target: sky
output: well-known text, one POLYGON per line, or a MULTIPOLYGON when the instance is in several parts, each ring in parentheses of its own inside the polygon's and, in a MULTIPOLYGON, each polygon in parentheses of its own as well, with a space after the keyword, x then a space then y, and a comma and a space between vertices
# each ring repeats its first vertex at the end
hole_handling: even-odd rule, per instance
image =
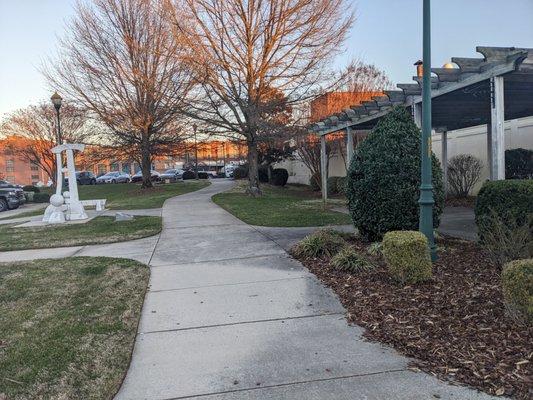
MULTIPOLYGON (((44 59, 54 54, 57 48, 57 38, 64 34, 67 21, 73 16, 75 0, 0 0, 0 119, 17 109, 48 99, 53 91, 38 70, 44 59)), ((470 57, 481 56, 475 52, 475 46, 509 46, 533 48, 533 0, 432 0, 432 66, 441 66, 453 56, 470 57)), ((357 19, 346 43, 346 50, 335 61, 335 66, 343 67, 352 57, 374 64, 385 71, 394 83, 409 83, 415 71, 414 62, 422 57, 422 0, 353 0, 352 4, 355 9, 357 19)))

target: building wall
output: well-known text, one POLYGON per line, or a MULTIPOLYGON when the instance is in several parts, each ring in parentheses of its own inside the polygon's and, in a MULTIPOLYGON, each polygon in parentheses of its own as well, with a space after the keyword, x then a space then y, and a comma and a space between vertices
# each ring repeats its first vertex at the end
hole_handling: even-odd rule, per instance
POLYGON ((382 92, 329 92, 317 98, 311 102, 310 122, 316 122, 322 119, 352 106, 359 105, 361 102, 370 100, 376 96, 382 95, 382 92))
MULTIPOLYGON (((470 154, 480 159, 483 163, 484 167, 480 181, 473 191, 477 193, 483 182, 489 179, 489 169, 487 153, 487 125, 479 126, 448 132, 448 160, 457 155, 462 154, 470 154)), ((531 117, 505 121, 505 149, 525 148, 533 150, 533 116, 531 117)), ((442 134, 437 133, 432 136, 432 147, 434 152, 442 164, 442 134)))
POLYGON ((15 156, 8 146, 6 145, 7 141, 5 140, 0 140, 0 177, 12 183, 23 185, 27 185, 36 184, 40 182, 44 184, 48 181, 48 175, 37 165, 32 164, 25 160, 21 160, 19 157, 15 156))

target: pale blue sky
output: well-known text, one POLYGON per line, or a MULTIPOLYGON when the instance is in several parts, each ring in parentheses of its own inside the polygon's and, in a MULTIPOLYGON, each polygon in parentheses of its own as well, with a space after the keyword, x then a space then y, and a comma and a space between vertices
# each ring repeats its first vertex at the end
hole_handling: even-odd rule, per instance
MULTIPOLYGON (((64 31, 66 21, 72 14, 75 0, 0 0, 0 119, 7 113, 49 97, 50 91, 38 70, 41 61, 55 50, 58 36, 64 31)), ((476 56, 475 45, 533 47, 533 0, 432 0, 433 34, 433 64, 438 67, 448 61, 451 56, 476 56)), ((409 82, 414 73, 413 62, 421 57, 421 10, 422 0, 354 0, 358 18, 347 43, 347 51, 336 61, 340 66, 353 56, 375 64, 386 71, 394 83, 409 82)))

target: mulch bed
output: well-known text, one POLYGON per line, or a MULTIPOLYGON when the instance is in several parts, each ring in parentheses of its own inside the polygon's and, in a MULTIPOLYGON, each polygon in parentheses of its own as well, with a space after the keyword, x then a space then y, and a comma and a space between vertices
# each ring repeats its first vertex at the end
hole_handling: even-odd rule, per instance
POLYGON ((373 271, 357 275, 333 269, 326 259, 300 259, 321 280, 336 292, 347 311, 348 321, 366 328, 365 336, 369 339, 390 345, 406 356, 417 358, 412 362, 412 367, 431 373, 441 378, 466 384, 491 394, 505 395, 520 399, 530 399, 533 393, 530 389, 533 385, 533 328, 522 325, 506 315, 499 277, 500 271, 486 256, 477 244, 453 239, 445 239, 439 242, 439 259, 434 265, 434 276, 432 281, 414 286, 399 286, 389 276, 385 265, 380 256, 369 256, 366 252, 367 244, 355 239, 352 244, 379 266, 373 271))

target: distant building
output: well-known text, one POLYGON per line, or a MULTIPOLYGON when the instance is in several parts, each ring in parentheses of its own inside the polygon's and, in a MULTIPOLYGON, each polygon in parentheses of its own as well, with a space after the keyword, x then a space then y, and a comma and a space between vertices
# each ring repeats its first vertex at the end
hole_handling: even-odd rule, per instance
POLYGON ((26 160, 22 160, 14 154, 12 147, 8 143, 8 139, 0 139, 0 179, 4 179, 10 182, 24 185, 37 184, 38 182, 45 183, 48 181, 48 175, 36 164, 31 163, 26 160))
POLYGON ((333 114, 343 111, 344 109, 359 105, 362 101, 368 101, 372 99, 372 97, 379 96, 384 93, 378 91, 376 92, 332 92, 326 93, 312 101, 310 107, 310 122, 316 122, 333 114))

